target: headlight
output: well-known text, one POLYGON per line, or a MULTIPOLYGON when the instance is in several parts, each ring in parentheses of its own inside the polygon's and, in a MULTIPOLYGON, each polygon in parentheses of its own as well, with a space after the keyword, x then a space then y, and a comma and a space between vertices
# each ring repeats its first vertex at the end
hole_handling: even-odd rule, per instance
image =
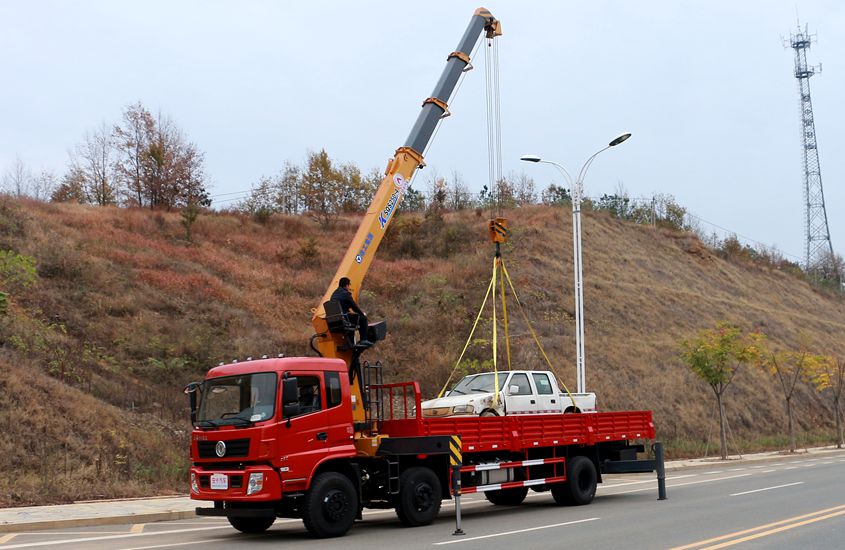
POLYGON ((263 487, 263 481, 264 473, 251 473, 249 477, 248 485, 247 490, 247 495, 251 495, 261 491, 263 487))
POLYGON ((452 410, 453 414, 474 414, 474 407, 471 403, 466 405, 458 405, 453 407, 452 410))
POLYGON ((438 417, 447 416, 451 413, 451 409, 448 407, 438 407, 434 408, 423 408, 423 417, 438 417))
POLYGON ((191 489, 195 494, 199 494, 199 485, 198 485, 196 473, 191 472, 191 489))

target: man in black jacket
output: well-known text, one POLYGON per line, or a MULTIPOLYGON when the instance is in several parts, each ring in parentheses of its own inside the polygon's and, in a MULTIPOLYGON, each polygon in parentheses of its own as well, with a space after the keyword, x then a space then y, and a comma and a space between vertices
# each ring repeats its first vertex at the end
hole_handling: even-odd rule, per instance
POLYGON ((338 288, 331 294, 331 300, 336 301, 340 304, 342 311, 347 314, 352 323, 357 324, 360 337, 357 345, 364 346, 370 346, 373 344, 367 338, 367 331, 369 324, 365 313, 355 302, 350 290, 351 282, 348 277, 340 277, 338 288))

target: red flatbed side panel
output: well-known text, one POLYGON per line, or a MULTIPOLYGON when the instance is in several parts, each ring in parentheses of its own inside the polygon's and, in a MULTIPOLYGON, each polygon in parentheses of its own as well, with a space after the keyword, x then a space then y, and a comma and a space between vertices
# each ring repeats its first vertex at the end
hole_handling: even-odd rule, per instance
POLYGON ((599 442, 638 439, 653 439, 655 435, 651 411, 625 411, 626 412, 545 415, 530 415, 494 417, 461 416, 442 418, 430 418, 384 421, 381 425, 381 432, 395 437, 428 436, 442 435, 446 436, 461 435, 463 452, 475 452, 500 450, 523 451, 532 448, 576 444, 593 444, 599 442))
POLYGON ((622 412, 600 413, 585 415, 595 417, 593 422, 594 430, 592 434, 595 442, 640 439, 654 439, 655 433, 651 411, 626 411, 622 412))

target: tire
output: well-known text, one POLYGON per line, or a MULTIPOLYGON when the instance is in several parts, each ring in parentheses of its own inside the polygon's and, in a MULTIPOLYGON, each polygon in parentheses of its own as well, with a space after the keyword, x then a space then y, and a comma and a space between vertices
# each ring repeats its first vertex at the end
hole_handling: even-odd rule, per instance
POLYGON ((506 489, 495 491, 489 491, 485 492, 485 496, 488 501, 495 505, 504 506, 515 506, 521 504, 524 500, 528 492, 528 487, 518 487, 514 488, 506 489))
POLYGON ((244 517, 227 517, 229 523, 237 530, 243 533, 250 534, 261 533, 267 530, 274 522, 276 518, 274 517, 258 517, 254 518, 244 517))
POLYGON ((580 409, 570 406, 564 410, 564 414, 566 414, 581 413, 580 409))
POLYGON ((489 409, 484 411, 478 416, 485 417, 495 417, 500 416, 494 411, 489 409))
POLYGON ((396 498, 395 511, 402 524, 411 527, 427 525, 432 523, 437 516, 441 507, 442 497, 441 485, 437 476, 431 469, 424 467, 410 467, 400 475, 399 484, 399 493, 396 498))
POLYGON ((334 472, 324 472, 316 477, 305 496, 302 506, 302 516, 304 525, 311 535, 320 538, 325 538, 343 536, 351 527, 358 512, 358 502, 356 490, 351 481, 344 475, 334 472))
POLYGON ((597 474, 595 466, 591 460, 584 456, 575 456, 567 460, 566 474, 567 478, 566 482, 551 485, 551 492, 555 502, 561 505, 582 505, 589 504, 594 498, 597 486, 597 474))

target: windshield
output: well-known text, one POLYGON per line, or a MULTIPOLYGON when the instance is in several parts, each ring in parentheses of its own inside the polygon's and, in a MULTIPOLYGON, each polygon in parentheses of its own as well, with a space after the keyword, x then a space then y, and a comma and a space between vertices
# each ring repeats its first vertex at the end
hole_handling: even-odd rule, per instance
POLYGON ((277 384, 275 373, 256 373, 254 374, 208 379, 204 384, 197 418, 199 426, 247 425, 252 423, 273 418, 277 384))
MULTIPOLYGON (((461 395, 473 393, 494 393, 495 373, 486 373, 483 374, 468 376, 459 381, 451 391, 449 395, 461 395)), ((499 390, 503 387, 508 374, 507 370, 498 373, 499 390)))

